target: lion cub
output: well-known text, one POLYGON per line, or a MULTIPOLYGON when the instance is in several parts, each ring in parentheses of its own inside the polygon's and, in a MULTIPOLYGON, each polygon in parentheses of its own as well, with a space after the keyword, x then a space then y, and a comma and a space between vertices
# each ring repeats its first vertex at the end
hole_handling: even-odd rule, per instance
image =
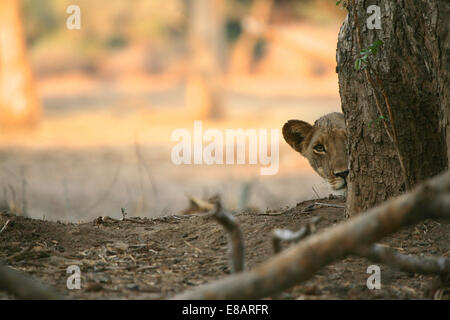
POLYGON ((312 125, 304 121, 298 120, 289 120, 283 127, 283 136, 287 143, 307 159, 314 170, 322 177, 327 180, 333 190, 339 190, 346 189, 347 184, 346 180, 348 173, 348 157, 346 149, 346 131, 344 114, 335 112, 326 115, 320 118, 312 125))

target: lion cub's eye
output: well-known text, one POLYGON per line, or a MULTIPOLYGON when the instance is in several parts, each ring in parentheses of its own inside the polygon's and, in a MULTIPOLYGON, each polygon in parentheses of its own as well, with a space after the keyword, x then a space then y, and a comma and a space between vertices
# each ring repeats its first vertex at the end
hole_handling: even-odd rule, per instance
POLYGON ((321 144, 319 144, 315 146, 314 149, 316 151, 320 153, 326 152, 325 151, 325 147, 321 144))

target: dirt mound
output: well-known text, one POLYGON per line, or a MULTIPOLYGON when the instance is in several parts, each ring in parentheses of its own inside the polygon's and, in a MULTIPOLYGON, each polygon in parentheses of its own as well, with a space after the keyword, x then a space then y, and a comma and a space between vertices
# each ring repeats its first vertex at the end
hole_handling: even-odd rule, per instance
MULTIPOLYGON (((0 257, 13 267, 26 272, 57 289, 62 293, 78 299, 161 299, 168 298, 189 288, 226 276, 230 271, 227 238, 221 227, 208 215, 165 216, 152 219, 132 218, 122 221, 102 217, 90 223, 69 224, 30 219, 2 212, 0 216, 0 228, 10 221, 0 236, 0 257), (79 265, 81 272, 81 290, 68 290, 66 284, 68 276, 66 268, 71 265, 79 265)), ((288 299, 375 299, 432 298, 434 293, 432 287, 433 277, 406 273, 381 265, 381 290, 369 290, 366 285, 368 275, 365 270, 374 263, 364 259, 351 257, 322 269, 314 278, 283 293, 280 297, 288 299)), ((321 230, 344 220, 342 199, 327 199, 303 202, 293 208, 278 212, 244 212, 236 215, 245 236, 246 250, 246 267, 250 268, 269 259, 273 254, 271 243, 271 231, 275 228, 286 228, 295 230, 307 224, 316 216, 323 217, 316 227, 321 230), (338 205, 333 207, 314 204, 317 202, 338 205)), ((423 223, 405 229, 381 242, 405 253, 450 256, 450 224, 428 220, 423 223)), ((0 299, 13 298, 0 291, 0 299)))

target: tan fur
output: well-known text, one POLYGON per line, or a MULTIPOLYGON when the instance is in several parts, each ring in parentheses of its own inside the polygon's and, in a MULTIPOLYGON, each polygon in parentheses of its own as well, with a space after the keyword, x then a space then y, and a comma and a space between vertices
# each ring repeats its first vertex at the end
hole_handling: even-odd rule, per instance
POLYGON ((330 113, 316 120, 313 126, 304 121, 298 120, 289 120, 283 127, 283 136, 287 143, 307 159, 314 170, 322 177, 327 180, 332 189, 338 190, 346 188, 346 176, 348 172, 347 162, 348 158, 346 148, 346 133, 345 120, 343 114, 339 113, 330 113))

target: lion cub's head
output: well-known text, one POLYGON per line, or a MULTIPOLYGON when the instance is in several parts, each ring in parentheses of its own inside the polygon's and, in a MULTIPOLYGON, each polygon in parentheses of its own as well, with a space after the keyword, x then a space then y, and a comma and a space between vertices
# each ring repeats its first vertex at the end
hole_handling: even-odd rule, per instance
POLYGON ((333 190, 345 189, 347 185, 346 180, 348 173, 347 161, 348 159, 346 148, 346 132, 344 116, 340 113, 330 113, 316 120, 313 126, 306 122, 299 120, 289 120, 283 127, 283 136, 287 143, 295 150, 307 158, 314 170, 322 177, 327 180, 333 190))

